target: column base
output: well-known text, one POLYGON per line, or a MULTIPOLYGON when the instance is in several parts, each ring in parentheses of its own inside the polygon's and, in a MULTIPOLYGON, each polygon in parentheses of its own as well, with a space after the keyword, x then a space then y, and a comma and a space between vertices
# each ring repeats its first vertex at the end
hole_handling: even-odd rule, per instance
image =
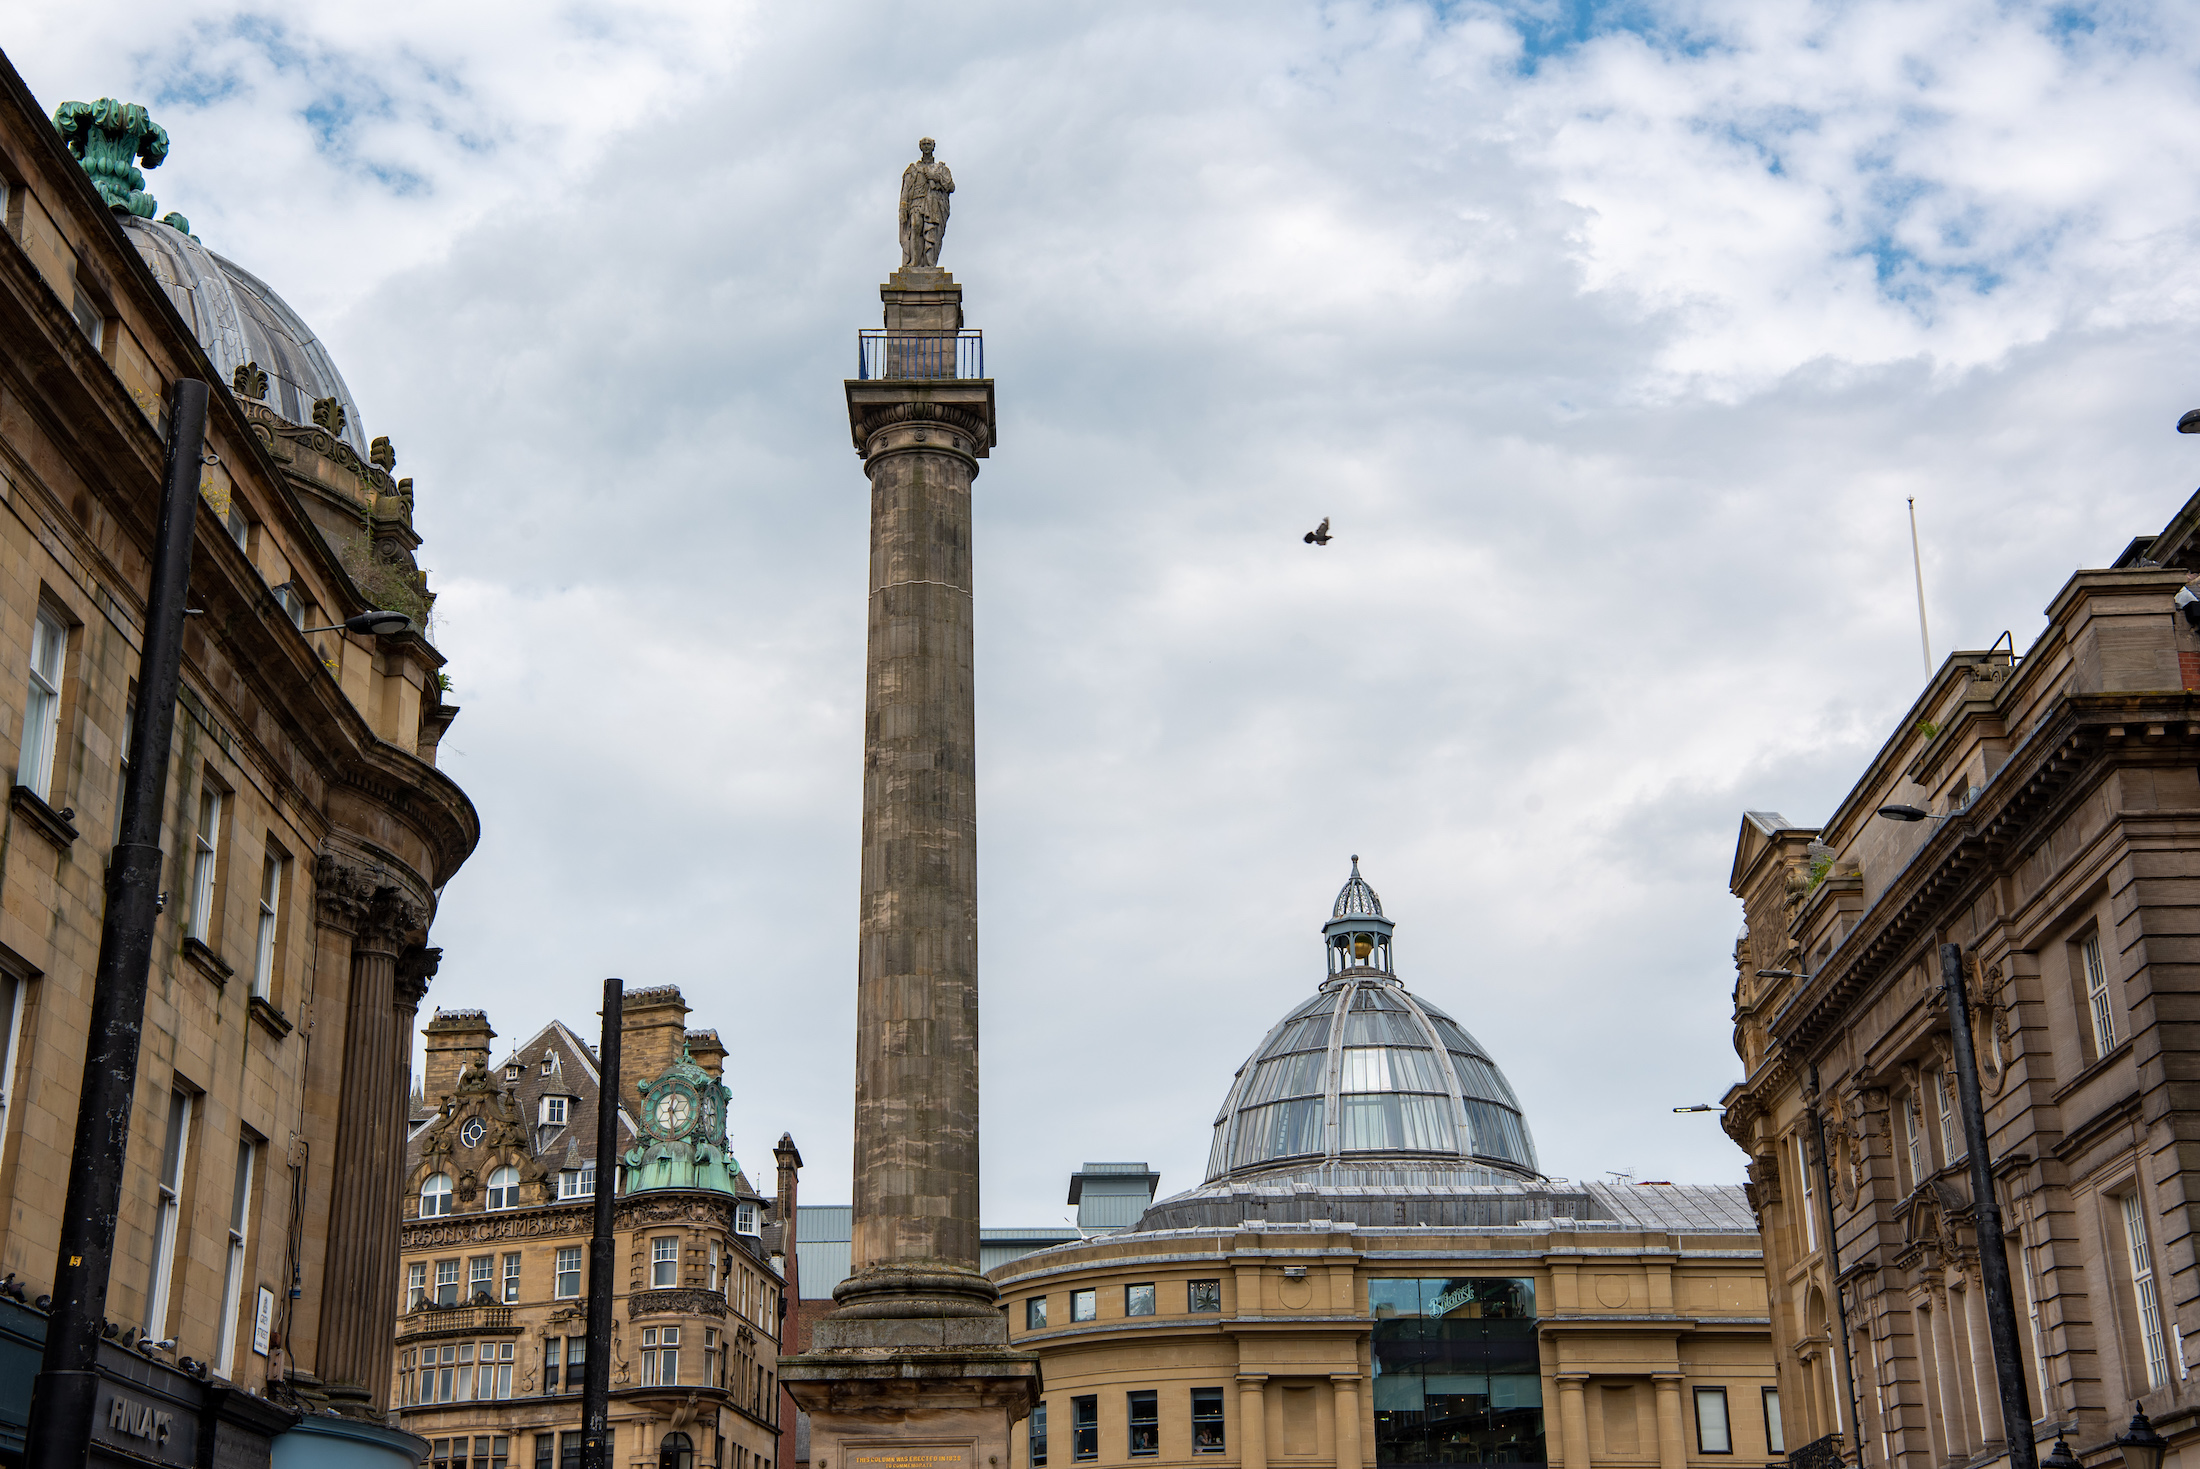
MULTIPOLYGON (((877 1266, 853 1273, 834 1287, 833 1295, 838 1307, 827 1320, 981 1318, 999 1325, 998 1290, 992 1282, 974 1270, 951 1264, 923 1262, 877 1266)), ((1004 1326, 982 1341, 1006 1345, 1004 1326)), ((981 1344, 980 1339, 971 1338, 969 1344, 981 1344)))
POLYGON ((1005 1326, 996 1315, 990 1322, 972 1318, 828 1319, 816 1324, 813 1351, 779 1360, 780 1381, 810 1420, 811 1469, 1011 1469, 1011 1426, 1028 1415, 1043 1389, 1037 1356, 1005 1347, 1005 1326), (995 1345, 977 1342, 988 1326, 995 1345))

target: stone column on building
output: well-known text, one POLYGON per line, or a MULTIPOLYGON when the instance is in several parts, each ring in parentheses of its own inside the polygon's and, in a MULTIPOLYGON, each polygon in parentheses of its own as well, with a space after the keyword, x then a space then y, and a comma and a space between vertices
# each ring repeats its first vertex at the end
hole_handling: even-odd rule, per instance
POLYGON ((1236 1378, 1239 1391, 1238 1410, 1238 1425, 1240 1469, 1267 1469, 1265 1391, 1266 1374, 1240 1374, 1236 1378))
POLYGON ((408 943, 425 925, 425 909, 377 872, 324 854, 317 865, 316 890, 324 922, 351 935, 342 1074, 342 1101, 337 1124, 317 1368, 327 1398, 339 1413, 379 1420, 389 1391, 398 1291, 398 1237, 413 1024, 438 952, 408 943))
POLYGON ((1590 1469, 1589 1441, 1585 1402, 1585 1388, 1589 1379, 1588 1374, 1559 1374, 1556 1379, 1559 1396, 1559 1418, 1561 1461, 1564 1469, 1590 1469))
POLYGON ((1932 1345, 1945 1452, 1952 1458, 1967 1458, 1973 1448, 1966 1425, 1960 1384, 1964 1375, 1964 1367, 1957 1355, 1951 1320, 1950 1303, 1942 1273, 1937 1269, 1929 1273, 1927 1284, 1931 1302, 1932 1345))
POLYGON ((1040 1389, 1037 1356, 1010 1350, 995 1288, 978 1270, 978 1029, 971 485, 994 440, 993 383, 961 359, 962 288, 937 265, 910 264, 881 287, 886 335, 846 390, 853 439, 871 485, 868 633, 860 874, 852 1273, 834 1289, 835 1311, 816 1324, 808 1351, 782 1362, 782 1379, 812 1422, 811 1460, 823 1469, 859 1469, 919 1432, 929 1451, 960 1456, 966 1469, 1008 1464, 1010 1426, 1027 1414, 1040 1389))
POLYGON ((1966 1333, 1970 1348, 1967 1354, 1970 1370, 1967 1383, 1972 1401, 1976 1404, 1978 1428, 1982 1445, 2006 1441, 1999 1399, 1999 1383, 1984 1306, 1984 1291, 1980 1288, 1975 1254, 1966 1265, 1966 1282, 1963 1294, 1966 1317, 1966 1333))
POLYGON ((1361 1414, 1359 1396, 1360 1378, 1357 1373, 1332 1375, 1337 1469, 1358 1469, 1365 1463, 1362 1445, 1361 1414))
POLYGON ((1652 1375, 1656 1396, 1656 1415, 1660 1469, 1686 1469, 1688 1450, 1682 1403, 1683 1377, 1677 1373, 1658 1373, 1652 1375))

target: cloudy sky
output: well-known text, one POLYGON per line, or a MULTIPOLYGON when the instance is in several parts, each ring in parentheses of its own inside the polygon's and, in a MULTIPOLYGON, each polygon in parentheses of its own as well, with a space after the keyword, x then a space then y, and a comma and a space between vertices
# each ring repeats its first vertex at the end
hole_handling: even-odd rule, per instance
POLYGON ((1322 973, 1318 927, 1355 851, 1393 916, 1407 984, 1463 1019, 1512 1077, 1551 1173, 1738 1182, 1742 1160, 1709 1118, 1671 1113, 1730 1084, 1731 846, 1745 805, 1821 819, 1918 691, 1922 677, 1904 498, 1917 498, 1934 652, 2031 639, 2067 573, 2162 525, 2200 476, 2200 445, 2171 427, 2200 397, 2200 36, 2180 6, 1986 1, 1479 4, 428 4, 298 7, 145 0, 13 15, 4 45, 44 105, 108 95, 147 103, 173 140, 150 190, 312 321, 412 477, 461 717, 442 748, 483 815, 483 844, 444 895, 435 1004, 486 1007, 509 1042, 557 1016, 590 1030, 602 976, 679 985, 731 1044, 736 1151, 756 1170, 783 1129, 804 1146, 808 1200, 847 1198, 867 500, 839 386, 893 264, 896 178, 928 133, 959 183, 945 249, 998 382, 1001 441, 976 487, 987 1223, 1054 1223, 1080 1160, 1149 1159, 1170 1191, 1197 1183, 1212 1115, 1239 1060, 1322 973), (1327 514, 1338 539, 1317 551, 1298 537, 1327 514))

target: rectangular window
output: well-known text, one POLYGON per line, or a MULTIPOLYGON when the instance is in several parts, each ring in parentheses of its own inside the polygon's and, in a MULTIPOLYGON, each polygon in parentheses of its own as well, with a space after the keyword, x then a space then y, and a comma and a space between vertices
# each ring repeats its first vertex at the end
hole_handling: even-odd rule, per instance
POLYGON ((134 733, 135 711, 134 687, 126 699, 125 715, 118 766, 113 824, 113 840, 120 841, 124 800, 127 792, 130 767, 130 746, 134 733))
POLYGON ((565 1370, 566 1392, 581 1392, 585 1386, 585 1374, 587 1354, 587 1339, 582 1336, 566 1337, 566 1355, 565 1370))
POLYGON ((520 1298, 521 1266, 522 1256, 518 1251, 503 1255, 503 1286, 502 1301, 507 1304, 517 1303, 520 1298))
POLYGON ((576 1247, 559 1247, 556 1256, 556 1273, 555 1294, 558 1299, 578 1298, 581 1294, 582 1248, 576 1247))
POLYGON ((286 860, 271 842, 264 856, 259 898, 252 989, 252 994, 265 999, 271 997, 275 962, 282 890, 286 860))
POLYGON ((1950 1073, 1944 1071, 1936 1074, 1935 1085, 1943 1157, 1945 1164, 1951 1165, 1967 1156, 1968 1149, 1964 1139, 1959 1110, 1950 1073))
POLYGON ((211 945, 212 923, 215 907, 215 883, 224 792, 209 779, 202 779, 193 846, 192 891, 187 934, 203 943, 211 945))
POLYGON ((1795 1135, 1795 1149, 1800 1185, 1804 1243, 1806 1253, 1816 1250, 1815 1218, 1816 1212, 1812 1173, 1803 1134, 1799 1130, 1795 1135))
POLYGON ((1159 1455, 1158 1392, 1151 1390, 1129 1392, 1127 1396, 1128 1452, 1131 1457, 1151 1457, 1159 1455))
POLYGON ((543 1390, 544 1394, 555 1394, 559 1391, 562 1356, 562 1342, 560 1337, 546 1337, 544 1351, 543 1390))
POLYGON ((735 1230, 737 1234, 757 1235, 760 1231, 756 1206, 749 1203, 736 1204, 735 1215, 735 1230))
POLYGON ((559 1197, 563 1199, 589 1197, 595 1193, 595 1165, 592 1160, 577 1170, 562 1170, 559 1175, 559 1197))
POLYGON ((583 1453, 584 1434, 580 1430, 560 1433, 560 1469, 581 1469, 583 1453))
MULTIPOLYGON (((1547 1463, 1535 1287, 1532 1278, 1455 1276, 1378 1278, 1368 1281, 1373 1385, 1371 1389, 1375 1464, 1547 1463)), ((1301 1442, 1311 1438, 1312 1423, 1301 1423, 1301 1442)), ((1299 1410, 1309 1412, 1313 1394, 1308 1390, 1299 1410)))
POLYGON ((459 1296, 461 1261, 454 1259, 435 1261, 435 1304, 441 1307, 453 1307, 459 1304, 459 1296))
POLYGON ((1220 1279, 1189 1281, 1187 1289, 1187 1310, 1193 1313, 1211 1313, 1220 1312, 1222 1308, 1220 1279))
POLYGON ((1222 1453, 1226 1449, 1224 1418, 1224 1388, 1196 1388, 1191 1390, 1192 1447, 1195 1454, 1222 1453))
POLYGON ((545 1126, 564 1126, 567 1120, 567 1098, 563 1096, 545 1096, 541 1101, 541 1121, 545 1126))
POLYGON ((216 1355, 216 1372, 224 1378, 232 1378, 236 1343, 240 1325, 250 1197, 257 1149, 252 1139, 247 1136, 239 1142, 234 1177, 222 1306, 216 1355))
POLYGON ((1761 1390, 1767 1447, 1769 1452, 1775 1454, 1785 1454, 1786 1448, 1778 1388, 1767 1387, 1761 1390))
POLYGON ((672 1288, 678 1285, 680 1242, 677 1237, 660 1237, 652 1240, 652 1288, 672 1288))
POLYGON ((1725 1388, 1694 1388, 1694 1399, 1699 1452, 1705 1454, 1730 1454, 1732 1450, 1725 1388))
POLYGON ((1028 1441, 1028 1463, 1031 1469, 1044 1469, 1047 1463, 1047 1438, 1046 1405, 1043 1401, 1034 1405, 1029 1418, 1028 1441))
POLYGON ((1150 1316, 1155 1314, 1155 1287, 1150 1283, 1126 1285, 1125 1290, 1125 1316, 1150 1316))
POLYGON ((511 1398, 515 1347, 511 1340, 483 1342, 479 1344, 479 1397, 486 1400, 502 1400, 511 1398))
POLYGON ((169 1336, 166 1327, 180 1214, 180 1190, 186 1162, 192 1104, 192 1095, 180 1089, 172 1091, 163 1158, 158 1185, 152 1261, 148 1290, 145 1330, 159 1340, 169 1336))
POLYGON ((1043 1296, 1028 1298, 1026 1302, 1026 1330, 1043 1330, 1047 1323, 1047 1298, 1043 1296))
POLYGON ((719 1356, 719 1334, 716 1329, 705 1328, 702 1383, 706 1386, 722 1385, 718 1372, 719 1356))
POLYGON ((2093 1060, 2105 1056, 2118 1045, 2116 1016, 2098 933, 2088 934, 2079 946, 2084 974, 2087 1013, 2093 1045, 2093 1060))
POLYGON ((43 800, 48 799, 57 737, 67 633, 65 626, 53 612, 41 605, 35 614, 26 700, 17 781, 43 800))
POLYGON ((1927 1174, 1919 1116, 1920 1101, 1915 1092, 1905 1093, 1902 1108, 1906 1155, 1909 1171, 1909 1187, 1913 1190, 1923 1185, 1927 1174))
POLYGON ((1097 1294, 1095 1289, 1076 1290, 1071 1293, 1071 1321, 1076 1322, 1096 1320, 1096 1300, 1097 1294))
POLYGON ((714 1239, 708 1242, 707 1253, 707 1282, 706 1289, 713 1292, 721 1292, 721 1285, 719 1243, 714 1239))
POLYGON ((1097 1396, 1079 1396, 1071 1399, 1073 1419, 1073 1459, 1079 1461, 1097 1459, 1098 1449, 1097 1396))
POLYGON ((2166 1386, 2169 1381, 2169 1363, 2142 1201, 2136 1187, 2120 1200, 2134 1300, 2140 1327, 2150 1392, 2166 1386))
POLYGON ((676 1386, 679 1381, 678 1367, 680 1332, 678 1327, 644 1328, 641 1333, 642 1386, 676 1386))
POLYGON ((468 1268, 467 1300, 472 1303, 482 1296, 495 1301, 494 1284, 495 1256, 483 1255, 469 1258, 468 1268))
POLYGON ((408 1265, 405 1309, 409 1311, 423 1303, 427 1296, 426 1279, 427 1266, 425 1262, 415 1262, 408 1265))

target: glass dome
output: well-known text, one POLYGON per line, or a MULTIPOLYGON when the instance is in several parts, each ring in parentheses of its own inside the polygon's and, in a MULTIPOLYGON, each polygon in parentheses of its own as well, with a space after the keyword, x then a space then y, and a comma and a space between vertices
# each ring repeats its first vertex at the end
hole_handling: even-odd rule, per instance
POLYGON ((1355 866, 1324 933, 1332 971, 1315 996, 1289 1011, 1237 1073, 1215 1125, 1206 1181, 1320 1163, 1368 1166, 1381 1155, 1494 1169, 1492 1180, 1540 1177, 1530 1134, 1513 1091, 1484 1049, 1452 1017, 1410 994, 1391 971, 1390 920, 1381 916, 1380 902, 1359 874, 1355 866))

